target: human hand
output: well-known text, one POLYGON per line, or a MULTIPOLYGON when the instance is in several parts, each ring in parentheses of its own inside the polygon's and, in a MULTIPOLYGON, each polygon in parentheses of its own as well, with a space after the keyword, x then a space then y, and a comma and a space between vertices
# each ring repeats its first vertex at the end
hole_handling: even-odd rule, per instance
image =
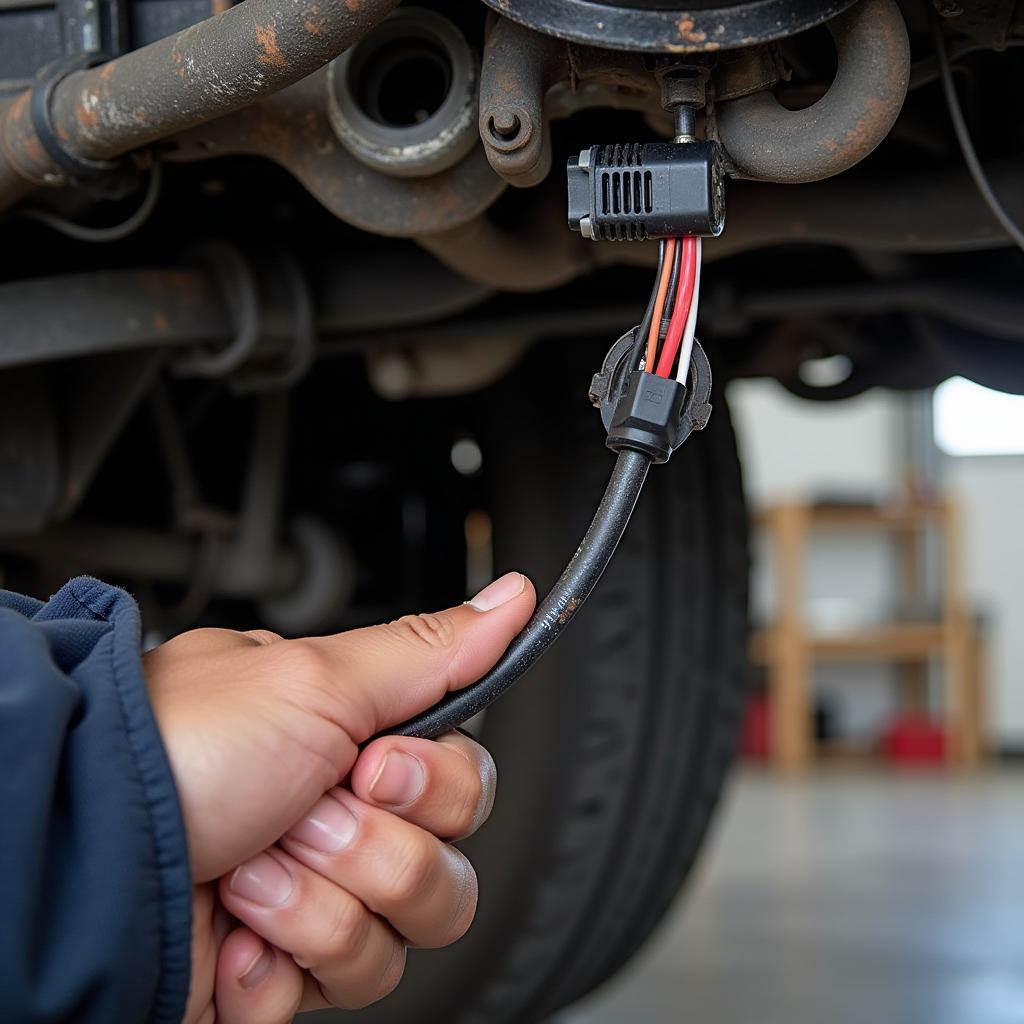
POLYGON ((513 573, 499 580, 468 605, 332 637, 287 641, 270 634, 197 629, 147 653, 144 663, 155 714, 174 771, 186 825, 195 889, 192 993, 187 1020, 279 1024, 298 1011, 332 1005, 355 1007, 386 995, 401 977, 406 944, 444 946, 464 933, 475 911, 476 878, 462 854, 441 841, 470 833, 486 818, 493 795, 493 766, 483 749, 465 737, 453 735, 436 742, 385 736, 359 753, 360 742, 432 705, 448 691, 473 683, 491 667, 528 618, 536 597, 526 579, 513 573), (231 931, 231 914, 245 926, 231 931))

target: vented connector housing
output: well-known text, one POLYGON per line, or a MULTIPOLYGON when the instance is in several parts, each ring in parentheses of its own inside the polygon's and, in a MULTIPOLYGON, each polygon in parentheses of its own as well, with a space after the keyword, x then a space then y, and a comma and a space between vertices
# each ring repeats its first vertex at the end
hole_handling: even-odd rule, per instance
POLYGON ((594 240, 631 241, 692 235, 719 236, 724 226, 724 174, 718 145, 708 141, 596 146, 568 161, 569 227, 594 240))

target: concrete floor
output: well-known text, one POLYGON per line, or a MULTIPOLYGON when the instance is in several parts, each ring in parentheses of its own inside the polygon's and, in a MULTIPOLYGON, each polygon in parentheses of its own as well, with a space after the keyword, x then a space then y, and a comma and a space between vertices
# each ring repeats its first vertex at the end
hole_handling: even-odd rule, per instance
POLYGON ((559 1017, 559 1024, 903 1024, 1022 1024, 1024 1020, 1024 772, 989 773, 973 778, 828 773, 797 782, 744 771, 734 780, 712 838, 687 894, 660 933, 629 970, 582 1005, 559 1017))

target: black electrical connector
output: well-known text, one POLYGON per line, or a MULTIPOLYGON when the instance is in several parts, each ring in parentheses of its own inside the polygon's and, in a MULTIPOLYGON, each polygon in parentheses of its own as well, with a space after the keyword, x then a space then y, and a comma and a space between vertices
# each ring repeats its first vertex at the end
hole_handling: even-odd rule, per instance
POLYGON ((693 431, 705 428, 710 414, 711 373, 708 359, 695 341, 688 385, 629 368, 638 326, 618 340, 606 356, 602 369, 592 380, 590 398, 599 409, 608 434, 607 446, 619 454, 598 510, 583 540, 566 569, 493 669, 474 685, 450 694, 429 710, 386 733, 433 739, 459 726, 492 703, 520 679, 557 639, 589 596, 608 565, 626 529, 651 464, 665 462, 693 431))
POLYGON ((569 227, 593 240, 632 241, 693 235, 716 236, 723 230, 725 217, 724 186, 725 176, 720 147, 713 141, 694 140, 684 142, 594 146, 568 162, 569 227))

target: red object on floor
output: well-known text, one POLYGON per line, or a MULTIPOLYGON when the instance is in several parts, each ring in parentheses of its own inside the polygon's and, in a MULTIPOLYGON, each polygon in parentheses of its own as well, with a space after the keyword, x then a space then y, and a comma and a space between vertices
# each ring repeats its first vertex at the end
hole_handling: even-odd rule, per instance
POLYGON ((947 739, 945 730, 941 724, 925 716, 919 715, 905 715, 893 721, 883 735, 882 746, 886 757, 892 761, 903 763, 940 763, 946 759, 947 747, 947 739))
POLYGON ((744 757, 759 760, 767 760, 771 750, 771 727, 770 704, 767 694, 762 692, 752 694, 747 703, 741 735, 741 751, 744 757))

